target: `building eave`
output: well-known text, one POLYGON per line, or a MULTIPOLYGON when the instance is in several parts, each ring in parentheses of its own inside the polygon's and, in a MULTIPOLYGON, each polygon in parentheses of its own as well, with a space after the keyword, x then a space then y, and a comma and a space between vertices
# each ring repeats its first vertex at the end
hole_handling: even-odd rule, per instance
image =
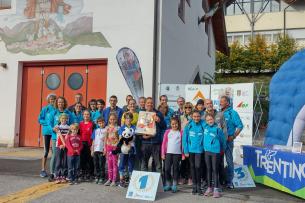
POLYGON ((229 50, 226 32, 225 18, 224 11, 224 6, 226 7, 230 5, 235 0, 222 1, 224 0, 208 0, 208 3, 209 7, 212 5, 216 4, 218 1, 220 6, 213 16, 211 20, 212 24, 215 42, 216 50, 217 50, 227 55, 229 54, 229 50))

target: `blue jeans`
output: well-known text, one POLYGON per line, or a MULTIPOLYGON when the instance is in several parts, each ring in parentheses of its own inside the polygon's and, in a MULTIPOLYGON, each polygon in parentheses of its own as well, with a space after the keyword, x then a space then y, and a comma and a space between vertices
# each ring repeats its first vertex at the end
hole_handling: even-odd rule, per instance
POLYGON ((133 154, 120 154, 119 172, 121 178, 124 174, 124 172, 127 165, 128 167, 128 173, 131 178, 131 174, 133 170, 134 166, 135 155, 133 154))
POLYGON ((67 156, 68 164, 68 178, 72 181, 74 181, 78 178, 78 174, 80 162, 80 157, 79 155, 75 155, 73 156, 67 156))
POLYGON ((227 142, 227 147, 225 151, 225 155, 227 164, 227 183, 231 184, 234 176, 234 168, 233 157, 233 153, 234 143, 232 142, 227 142))
POLYGON ((56 159, 55 169, 55 173, 56 177, 60 177, 61 176, 66 177, 67 175, 67 149, 65 148, 61 149, 58 147, 56 147, 56 154, 55 161, 56 159))

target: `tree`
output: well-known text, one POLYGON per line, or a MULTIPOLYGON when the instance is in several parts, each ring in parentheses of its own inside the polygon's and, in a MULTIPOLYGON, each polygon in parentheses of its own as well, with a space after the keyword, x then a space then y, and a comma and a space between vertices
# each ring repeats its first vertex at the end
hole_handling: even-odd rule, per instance
POLYGON ((282 64, 286 61, 293 55, 296 53, 297 49, 297 45, 296 40, 292 38, 287 35, 283 36, 284 35, 280 35, 277 44, 277 52, 276 56, 277 66, 275 70, 275 71, 279 69, 282 64))
POLYGON ((236 40, 230 47, 230 54, 231 55, 227 56, 219 52, 216 53, 216 70, 221 73, 225 74, 238 73, 252 73, 259 74, 263 72, 274 72, 278 70, 281 65, 293 55, 297 51, 297 47, 296 40, 292 38, 287 35, 286 36, 280 35, 278 41, 274 44, 268 44, 265 38, 261 35, 257 35, 252 39, 250 39, 247 46, 241 46, 236 40))
POLYGON ((222 74, 226 73, 229 69, 230 66, 229 61, 229 56, 226 55, 218 51, 216 51, 216 70, 217 72, 222 74))
POLYGON ((243 71, 243 63, 244 57, 243 55, 244 51, 244 47, 240 45, 241 44, 237 41, 234 41, 230 48, 229 64, 228 73, 232 73, 239 72, 243 71))

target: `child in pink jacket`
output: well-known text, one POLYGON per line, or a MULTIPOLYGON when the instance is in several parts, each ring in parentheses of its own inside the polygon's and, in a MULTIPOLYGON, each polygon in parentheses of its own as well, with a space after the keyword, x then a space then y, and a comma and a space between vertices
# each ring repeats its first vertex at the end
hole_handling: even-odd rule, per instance
POLYGON ((183 161, 185 159, 182 148, 182 134, 179 119, 173 116, 170 120, 171 129, 169 129, 165 132, 162 144, 161 152, 161 156, 164 161, 165 159, 165 174, 166 186, 164 187, 164 191, 167 191, 172 190, 173 193, 177 192, 177 184, 179 176, 179 164, 182 158, 183 161), (171 169, 173 166, 173 176, 172 187, 171 184, 171 169))

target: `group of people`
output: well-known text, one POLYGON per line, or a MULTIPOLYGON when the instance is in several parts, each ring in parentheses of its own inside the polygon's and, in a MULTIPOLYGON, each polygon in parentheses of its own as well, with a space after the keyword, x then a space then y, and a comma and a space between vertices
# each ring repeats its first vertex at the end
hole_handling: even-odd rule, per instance
POLYGON ((86 108, 82 103, 82 94, 75 94, 75 103, 68 108, 66 98, 52 94, 47 96, 48 105, 42 108, 39 118, 39 122, 42 126, 42 131, 44 139, 44 155, 42 161, 41 177, 49 177, 49 181, 54 181, 58 183, 69 182, 69 184, 76 184, 81 181, 91 181, 95 178, 95 183, 110 186, 126 187, 134 169, 145 171, 151 170, 162 174, 165 191, 177 192, 177 185, 182 184, 192 185, 192 194, 220 197, 220 185, 225 185, 229 188, 233 188, 232 180, 234 167, 232 154, 234 140, 243 129, 243 125, 238 114, 230 105, 230 98, 223 96, 220 100, 221 111, 214 110, 212 101, 208 99, 198 100, 195 106, 180 96, 177 100, 178 109, 176 112, 168 106, 168 99, 166 95, 159 96, 159 106, 155 108, 154 99, 150 97, 140 97, 137 102, 130 94, 126 98, 126 105, 121 108, 117 106, 117 97, 113 94, 109 100, 109 107, 105 108, 105 101, 101 99, 91 99, 86 108), (156 135, 136 134, 136 126, 140 111, 155 112, 154 121, 156 125, 156 135), (46 172, 46 163, 51 142, 52 144, 52 153, 49 176, 46 172), (224 168, 224 157, 226 158, 227 168, 224 168), (204 193, 205 184, 207 187, 204 193))

